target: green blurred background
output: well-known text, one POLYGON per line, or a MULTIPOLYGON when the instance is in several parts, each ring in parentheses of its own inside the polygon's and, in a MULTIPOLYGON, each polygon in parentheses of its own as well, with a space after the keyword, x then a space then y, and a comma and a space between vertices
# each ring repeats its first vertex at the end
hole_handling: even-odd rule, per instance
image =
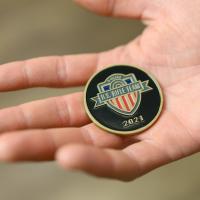
MULTIPOLYGON (((128 20, 118 20, 96 16, 76 6, 72 1, 66 0, 0 0, 0 64, 8 62, 41 56, 67 54, 98 51, 106 50, 127 42, 141 32, 143 28, 142 24, 128 20)), ((10 164, 0 164, 0 200, 61 200, 119 200, 123 199, 140 200, 199 200, 200 196, 200 161, 197 154, 185 159, 161 168, 148 174, 133 182, 125 183, 103 179, 99 179, 77 172, 65 172, 54 163, 31 163, 8 165, 10 164)), ((0 93, 0 108, 19 104, 25 102, 57 95, 63 95, 76 89, 43 89, 32 89, 15 92, 0 93)), ((81 90, 80 88, 75 90, 81 90)))

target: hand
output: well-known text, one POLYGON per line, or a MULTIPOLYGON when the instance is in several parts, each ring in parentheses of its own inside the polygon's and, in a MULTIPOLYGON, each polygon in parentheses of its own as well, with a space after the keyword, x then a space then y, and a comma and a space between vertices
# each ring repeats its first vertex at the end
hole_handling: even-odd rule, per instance
POLYGON ((14 107, 2 109, 0 113, 0 161, 40 161, 56 159, 60 165, 67 169, 81 170, 97 176, 113 178, 127 181, 132 180, 160 166, 200 151, 200 42, 200 0, 176 0, 172 1, 152 0, 78 0, 77 2, 102 15, 131 18, 141 18, 147 25, 145 31, 137 38, 128 44, 109 51, 96 54, 76 55, 41 58, 7 64, 0 67, 0 91, 8 91, 39 86, 46 87, 61 87, 76 86, 85 84, 92 74, 106 66, 118 63, 123 63, 142 66, 156 77, 163 88, 165 104, 163 112, 157 123, 141 134, 128 137, 121 137, 110 134, 100 129, 90 122, 85 112, 82 92, 28 103, 14 107))

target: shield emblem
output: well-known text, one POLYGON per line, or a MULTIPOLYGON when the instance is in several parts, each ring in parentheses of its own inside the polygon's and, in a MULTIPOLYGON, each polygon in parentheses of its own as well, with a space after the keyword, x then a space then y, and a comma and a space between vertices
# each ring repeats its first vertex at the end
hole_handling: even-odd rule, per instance
MULTIPOLYGON (((106 102, 107 106, 118 113, 125 115, 131 116, 132 115, 136 112, 140 104, 141 100, 141 95, 140 91, 135 91, 137 92, 132 92, 121 95, 118 95, 117 97, 110 99, 107 101, 106 102)), ((99 91, 102 92, 110 91, 116 89, 133 84, 133 83, 137 82, 137 80, 134 74, 130 74, 126 75, 122 74, 114 74, 114 75, 105 80, 105 82, 99 84, 98 87, 99 91)))
POLYGON ((138 96, 140 95, 139 92, 133 92, 135 93, 131 93, 124 95, 120 96, 116 98, 112 99, 107 102, 107 105, 114 110, 122 114, 129 115, 133 115, 137 109, 139 105, 138 102, 138 96))

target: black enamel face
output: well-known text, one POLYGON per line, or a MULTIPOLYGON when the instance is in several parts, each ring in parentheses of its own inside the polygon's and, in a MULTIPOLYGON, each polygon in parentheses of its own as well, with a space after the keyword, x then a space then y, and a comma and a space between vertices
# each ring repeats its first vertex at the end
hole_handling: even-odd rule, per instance
POLYGON ((88 83, 86 87, 85 94, 85 102, 86 110, 89 116, 94 123, 104 129, 110 132, 123 135, 137 133, 142 131, 151 126, 155 122, 159 115, 161 111, 163 103, 163 100, 160 88, 157 82, 149 75, 141 69, 136 67, 119 65, 107 68, 101 71, 92 77, 88 83))

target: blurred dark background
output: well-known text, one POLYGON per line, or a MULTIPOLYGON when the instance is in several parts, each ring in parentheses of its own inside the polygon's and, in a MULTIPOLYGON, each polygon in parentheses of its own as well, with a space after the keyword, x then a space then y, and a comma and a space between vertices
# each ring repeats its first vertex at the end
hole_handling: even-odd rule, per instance
MULTIPOLYGON (((0 0, 0 64, 13 61, 42 56, 55 55, 73 54, 106 50, 127 42, 139 34, 144 28, 140 22, 128 20, 121 20, 102 17, 97 16, 78 7, 72 1, 66 0, 59 0, 55 1, 51 0, 0 0)), ((115 181, 94 178, 78 172, 74 173, 66 172, 61 169, 54 163, 43 163, 37 164, 33 163, 17 164, 12 165, 0 163, 0 200, 54 200, 116 200, 126 199, 145 200, 199 200, 200 194, 200 177, 199 170, 200 162, 197 155, 185 159, 161 168, 131 183, 123 183, 115 181)), ((0 93, 0 108, 19 104, 25 102, 48 97, 65 94, 83 88, 57 89, 50 89, 38 88, 36 89, 23 90, 16 92, 10 92, 0 93)))

